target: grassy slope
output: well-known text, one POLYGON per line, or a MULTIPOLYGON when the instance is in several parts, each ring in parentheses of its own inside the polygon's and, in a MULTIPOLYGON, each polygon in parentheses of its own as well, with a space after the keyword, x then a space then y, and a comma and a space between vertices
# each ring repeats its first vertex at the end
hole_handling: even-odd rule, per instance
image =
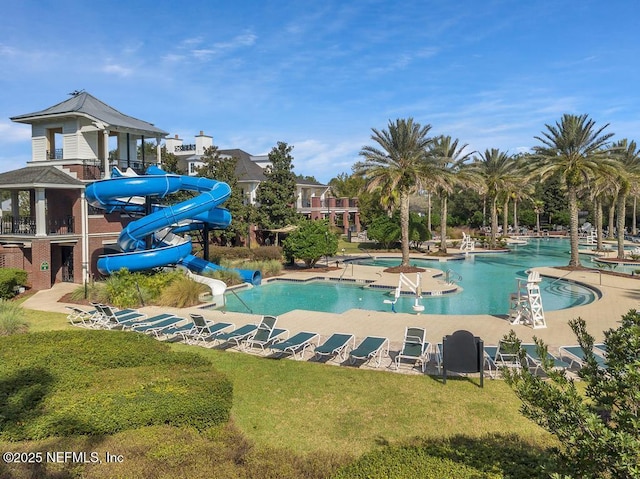
MULTIPOLYGON (((488 432, 513 432, 533 439, 548 440, 548 434, 519 414, 519 402, 509 387, 502 381, 486 380, 484 389, 477 388, 477 381, 449 380, 444 387, 436 377, 400 374, 288 360, 273 360, 235 352, 214 350, 177 344, 174 349, 201 353, 211 361, 216 368, 228 375, 234 386, 234 404, 232 410, 235 423, 247 436, 258 444, 279 447, 286 446, 303 453, 322 449, 360 454, 381 443, 392 442, 416 436, 439 437, 458 434, 481 435, 488 432)), ((68 328, 64 314, 28 311, 31 331, 68 328)))
MULTIPOLYGON (((502 381, 486 380, 484 390, 477 387, 477 381, 451 380, 444 387, 437 378, 392 373, 285 360, 272 360, 228 351, 202 350, 202 354, 211 360, 215 367, 232 379, 234 387, 234 401, 232 412, 236 425, 259 446, 286 447, 298 452, 326 451, 341 452, 358 455, 379 445, 401 441, 417 436, 436 438, 458 434, 478 436, 488 433, 516 433, 537 442, 547 442, 550 436, 518 413, 519 402, 509 387, 502 381)), ((193 349, 178 344, 179 349, 193 349)))

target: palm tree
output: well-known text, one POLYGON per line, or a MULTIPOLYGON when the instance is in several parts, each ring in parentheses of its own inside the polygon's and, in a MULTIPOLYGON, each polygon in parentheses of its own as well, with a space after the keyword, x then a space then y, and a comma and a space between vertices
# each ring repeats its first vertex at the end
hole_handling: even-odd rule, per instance
POLYGON ((384 187, 384 195, 392 196, 392 193, 397 193, 400 210, 400 217, 402 252, 402 266, 409 266, 409 200, 411 193, 419 190, 422 185, 424 162, 424 152, 432 140, 426 136, 431 128, 430 124, 423 127, 411 118, 408 119, 398 119, 394 122, 389 121, 388 129, 380 131, 372 129, 373 133, 371 139, 377 143, 379 147, 371 146, 364 146, 359 154, 366 159, 354 165, 354 172, 365 179, 367 191, 372 191, 379 188, 384 187))
POLYGON ((540 237, 540 215, 544 212, 544 208, 545 204, 542 200, 535 199, 534 201, 533 199, 533 210, 536 215, 536 235, 540 237))
POLYGON ((498 200, 501 194, 509 191, 511 184, 516 180, 516 163, 510 155, 497 149, 487 149, 484 154, 474 157, 474 162, 468 165, 469 171, 481 178, 483 184, 483 188, 489 200, 491 209, 491 232, 490 247, 495 249, 498 230, 498 200))
POLYGON ((542 146, 533 146, 534 158, 538 164, 540 177, 544 179, 556 173, 560 175, 561 181, 565 187, 569 205, 571 256, 569 266, 577 267, 581 266, 578 248, 578 189, 586 184, 599 173, 610 170, 611 164, 607 159, 607 141, 612 137, 614 133, 603 133, 609 124, 597 129, 594 121, 588 118, 587 114, 579 115, 564 114, 561 120, 554 125, 545 125, 547 129, 541 135, 534 138, 541 142, 542 146))
POLYGON ((439 250, 443 254, 447 254, 447 205, 449 195, 453 193, 456 187, 470 183, 470 179, 465 176, 463 166, 474 152, 463 153, 469 145, 465 144, 459 147, 459 139, 454 140, 449 136, 442 135, 433 139, 427 151, 425 165, 424 177, 431 185, 440 198, 441 209, 440 214, 441 218, 440 231, 441 240, 439 250))
POLYGON ((635 141, 628 142, 626 138, 614 144, 613 149, 616 157, 622 166, 618 171, 618 192, 616 201, 617 219, 617 236, 618 258, 623 259, 625 255, 624 248, 625 217, 626 215, 626 200, 631 191, 632 185, 640 180, 640 151, 637 147, 635 141))

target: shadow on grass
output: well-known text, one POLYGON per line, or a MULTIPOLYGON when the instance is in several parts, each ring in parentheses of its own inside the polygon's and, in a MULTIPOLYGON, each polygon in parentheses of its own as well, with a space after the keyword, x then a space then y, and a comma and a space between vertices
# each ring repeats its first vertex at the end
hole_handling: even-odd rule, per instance
POLYGON ((10 437, 23 427, 23 425, 35 419, 44 413, 42 409, 42 403, 48 394, 53 390, 54 378, 47 369, 40 367, 30 367, 14 371, 0 379, 0 435, 10 437))
MULTIPOLYGON (((44 404, 46 398, 55 391, 55 378, 48 369, 41 367, 29 367, 13 371, 0 379, 0 436, 9 441, 21 440, 26 435, 33 434, 33 429, 37 429, 39 419, 47 414, 44 404)), ((65 464, 58 470, 54 471, 47 467, 46 453, 40 449, 25 449, 24 443, 15 443, 16 447, 12 448, 5 445, 0 452, 14 454, 12 461, 4 457, 0 464, 0 479, 13 478, 63 479, 78 477, 73 463, 65 464)), ((64 435, 64 431, 73 431, 78 429, 78 421, 74 418, 66 416, 57 419, 55 423, 46 425, 64 435)), ((102 436, 87 437, 87 450, 91 450, 103 440, 102 436)), ((55 441, 61 445, 50 449, 56 451, 66 451, 70 449, 64 446, 66 438, 55 441)))
POLYGON ((371 479, 391 477, 422 477, 428 479, 436 476, 430 475, 436 460, 440 464, 458 464, 460 470, 448 469, 449 473, 446 477, 470 477, 467 471, 476 471, 471 477, 501 477, 506 479, 537 478, 549 478, 551 473, 559 470, 552 450, 532 443, 516 435, 504 434, 493 434, 475 438, 459 435, 441 439, 428 439, 418 438, 404 443, 391 445, 387 438, 379 437, 375 441, 383 448, 363 455, 356 461, 340 469, 334 477, 366 477, 371 479), (417 471, 425 472, 425 475, 416 476, 417 471))

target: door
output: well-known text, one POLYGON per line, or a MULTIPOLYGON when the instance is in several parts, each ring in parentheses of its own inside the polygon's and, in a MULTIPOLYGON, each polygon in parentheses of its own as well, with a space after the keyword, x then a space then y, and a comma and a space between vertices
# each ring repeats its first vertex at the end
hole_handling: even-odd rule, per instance
POLYGON ((73 250, 73 246, 61 246, 62 262, 62 282, 74 282, 74 277, 73 250))

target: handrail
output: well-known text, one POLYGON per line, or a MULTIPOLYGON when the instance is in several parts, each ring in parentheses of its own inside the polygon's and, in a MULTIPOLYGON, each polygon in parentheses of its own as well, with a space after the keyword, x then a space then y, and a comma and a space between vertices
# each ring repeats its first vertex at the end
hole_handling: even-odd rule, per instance
POLYGON ((358 248, 364 251, 367 255, 373 259, 375 259, 375 258, 367 249, 363 248, 358 248))
MULTIPOLYGON (((349 263, 343 262, 344 266, 345 265, 344 269, 341 274, 339 278, 339 282, 341 281, 349 265, 349 263)), ((353 275, 353 263, 350 263, 352 268, 352 277, 353 275)))
POLYGON ((455 271, 451 269, 447 269, 445 272, 445 280, 447 284, 454 284, 456 281, 459 282, 463 279, 461 275, 455 271))
MULTIPOLYGON (((557 282, 564 279, 570 274, 575 271, 571 270, 564 275, 555 279, 555 280, 551 282, 551 285, 553 285, 557 282)), ((592 268, 587 271, 592 272, 594 272, 599 274, 599 285, 602 285, 602 271, 599 269, 594 269, 592 268)))
POLYGON ((241 304, 245 306, 250 313, 253 314, 253 310, 241 299, 233 289, 228 290, 239 300, 241 304))

